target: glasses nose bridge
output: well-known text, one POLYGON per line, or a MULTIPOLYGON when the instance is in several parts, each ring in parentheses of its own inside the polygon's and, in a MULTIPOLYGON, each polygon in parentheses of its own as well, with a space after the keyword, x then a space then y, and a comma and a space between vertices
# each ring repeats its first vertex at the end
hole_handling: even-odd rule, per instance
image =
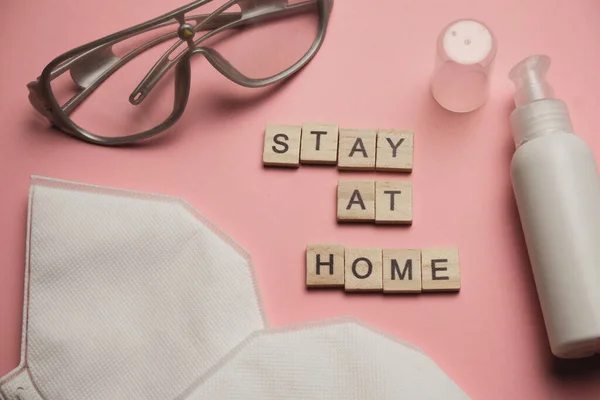
POLYGON ((199 29, 217 29, 240 19, 238 12, 231 15, 223 13, 228 7, 223 6, 218 10, 209 15, 204 14, 192 16, 187 16, 183 13, 175 16, 174 19, 179 25, 176 35, 179 39, 156 63, 136 88, 130 95, 129 102, 134 105, 141 104, 154 87, 167 72, 183 60, 183 57, 190 57, 197 46, 195 40, 196 34, 199 29), (187 43, 187 48, 173 58, 172 55, 180 46, 183 42, 187 43), (190 24, 194 21, 195 25, 190 24))

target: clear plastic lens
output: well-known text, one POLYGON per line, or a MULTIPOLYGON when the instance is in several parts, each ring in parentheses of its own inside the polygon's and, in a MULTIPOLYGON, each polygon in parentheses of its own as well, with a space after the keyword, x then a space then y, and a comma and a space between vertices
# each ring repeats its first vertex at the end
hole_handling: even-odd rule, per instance
POLYGON ((90 55, 52 82, 52 91, 59 104, 64 105, 77 93, 82 91, 82 87, 88 87, 96 81, 103 82, 77 106, 73 108, 70 117, 75 124, 95 135, 107 137, 122 137, 150 130, 166 121, 174 110, 175 82, 175 69, 171 68, 160 80, 144 100, 136 106, 130 102, 130 97, 138 85, 155 64, 178 39, 173 35, 178 26, 174 24, 167 29, 162 29, 139 35, 118 44, 113 50, 107 49, 98 56, 90 55), (160 37, 165 39, 158 40, 158 44, 130 59, 129 54, 149 42, 160 37), (119 68, 115 68, 118 64, 110 66, 114 63, 123 63, 119 68), (170 38, 164 38, 170 32, 170 38))
POLYGON ((199 46, 211 47, 219 52, 225 58, 240 72, 249 78, 256 79, 268 78, 280 73, 291 67, 307 54, 317 37, 319 19, 317 2, 295 0, 293 5, 288 5, 288 9, 296 9, 297 13, 273 9, 270 18, 260 17, 261 9, 256 10, 257 18, 251 19, 241 27, 227 30, 200 42, 199 46))

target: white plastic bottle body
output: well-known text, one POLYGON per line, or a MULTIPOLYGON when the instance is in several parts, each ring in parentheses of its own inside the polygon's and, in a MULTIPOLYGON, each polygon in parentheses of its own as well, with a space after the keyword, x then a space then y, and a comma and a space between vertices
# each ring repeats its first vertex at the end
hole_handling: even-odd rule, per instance
POLYGON ((554 133, 534 138, 518 147, 513 157, 511 168, 511 178, 533 273, 551 349, 555 356, 563 358, 580 358, 600 352, 600 178, 593 153, 582 139, 571 133, 554 133))

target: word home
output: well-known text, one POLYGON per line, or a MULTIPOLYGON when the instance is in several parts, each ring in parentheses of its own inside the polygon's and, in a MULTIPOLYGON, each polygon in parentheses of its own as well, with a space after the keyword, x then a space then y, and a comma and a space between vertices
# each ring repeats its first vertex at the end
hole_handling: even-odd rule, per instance
POLYGON ((412 199, 412 181, 381 181, 359 180, 342 180, 338 182, 337 197, 337 221, 342 222, 368 222, 373 221, 379 224, 398 224, 411 225, 413 220, 412 199))
POLYGON ((459 291, 461 287, 458 249, 454 248, 426 249, 421 250, 409 249, 349 248, 337 244, 315 244, 307 246, 306 253, 306 285, 310 288, 343 288, 349 292, 417 293, 422 292, 459 291))
POLYGON ((330 124, 305 123, 301 126, 283 125, 266 125, 263 153, 263 164, 267 166, 298 167, 302 164, 314 164, 337 165, 340 170, 391 171, 408 172, 412 171, 413 163, 414 133, 410 131, 357 129, 340 129, 338 125, 330 124))

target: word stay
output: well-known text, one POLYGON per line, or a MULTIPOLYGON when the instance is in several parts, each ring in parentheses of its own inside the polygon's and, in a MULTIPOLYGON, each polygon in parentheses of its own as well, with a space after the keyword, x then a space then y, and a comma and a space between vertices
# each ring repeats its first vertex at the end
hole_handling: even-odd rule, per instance
POLYGON ((458 248, 421 249, 348 248, 338 244, 313 244, 306 247, 306 285, 310 288, 343 288, 349 292, 418 293, 423 292, 460 291, 461 285, 458 248))
POLYGON ((298 167, 302 164, 314 164, 337 165, 340 170, 373 171, 388 171, 411 172, 413 167, 414 136, 413 131, 391 130, 355 129, 340 129, 338 125, 332 124, 306 123, 301 126, 287 125, 274 125, 270 124, 266 126, 263 153, 263 162, 264 166, 298 167))

